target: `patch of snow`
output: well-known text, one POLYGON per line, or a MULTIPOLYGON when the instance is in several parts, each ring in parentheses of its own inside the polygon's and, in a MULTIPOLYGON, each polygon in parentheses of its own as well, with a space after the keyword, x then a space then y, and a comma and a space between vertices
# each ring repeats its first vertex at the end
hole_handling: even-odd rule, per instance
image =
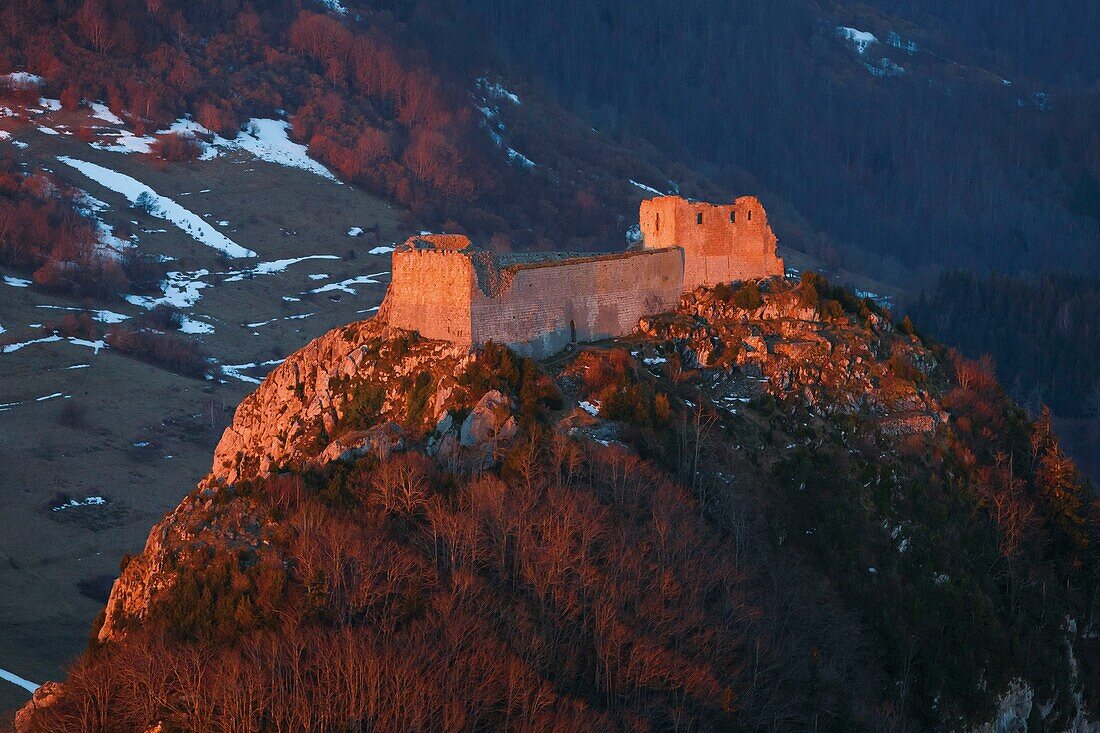
POLYGON ((193 319, 187 316, 181 316, 180 332, 186 334, 207 334, 214 333, 215 330, 213 326, 207 323, 193 319))
POLYGON ((309 279, 314 280, 321 280, 329 278, 330 274, 318 273, 316 274, 312 274, 308 275, 309 279))
POLYGON ((507 152, 509 163, 528 169, 535 167, 537 164, 533 161, 509 146, 507 152))
POLYGON ((40 98, 38 102, 39 105, 46 110, 52 112, 60 111, 63 107, 59 99, 40 98))
POLYGON ((113 125, 123 125, 124 121, 116 115, 104 104, 100 102, 92 102, 88 104, 92 111, 91 116, 113 125))
POLYGON ((4 669, 0 669, 0 678, 22 688, 27 691, 33 693, 41 686, 4 669))
POLYGON ((387 272, 382 272, 369 275, 365 275, 352 278, 338 282, 328 284, 308 292, 315 294, 334 291, 341 291, 353 295, 357 294, 356 290, 349 286, 361 284, 380 284, 380 281, 373 279, 380 275, 390 274, 387 272))
POLYGON ((859 55, 863 55, 870 46, 878 42, 877 36, 869 32, 863 31, 850 27, 839 26, 836 29, 836 35, 849 43, 859 55))
POLYGON ((75 202, 80 209, 86 216, 90 214, 105 211, 110 208, 108 204, 90 194, 82 189, 78 189, 79 195, 75 202))
POLYGON ((48 127, 42 126, 36 126, 36 129, 40 132, 52 136, 61 135, 58 131, 48 127))
POLYGON ((335 255, 310 255, 301 257, 284 259, 260 263, 255 267, 245 270, 229 272, 224 282, 239 282, 260 275, 274 274, 283 272, 290 266, 305 261, 317 259, 335 260, 340 258, 335 255))
POLYGON ((92 318, 97 321, 107 324, 116 324, 129 319, 129 316, 104 309, 98 310, 89 310, 85 308, 40 304, 35 307, 41 309, 72 311, 73 312, 85 312, 90 313, 92 318))
POLYGON ((294 297, 290 296, 282 296, 282 300, 288 302, 300 302, 301 299, 299 298, 294 297))
POLYGON ((358 237, 362 235, 364 231, 362 227, 356 226, 350 228, 347 232, 347 236, 352 237, 358 237))
POLYGON ((348 10, 339 0, 318 0, 318 2, 326 7, 333 12, 337 14, 343 15, 347 14, 348 10))
POLYGON ((56 334, 23 342, 4 345, 2 349, 2 353, 10 353, 18 351, 27 346, 42 343, 51 343, 61 341, 62 337, 56 334))
POLYGON ((507 101, 515 105, 521 105, 520 97, 509 91, 499 83, 491 82, 485 77, 481 77, 476 80, 478 89, 482 90, 489 96, 499 100, 507 101))
POLYGON ((599 403, 593 403, 586 400, 579 402, 579 407, 593 417, 598 416, 599 412, 599 403))
POLYGON ((313 312, 282 317, 278 317, 259 322, 245 324, 246 327, 251 328, 257 328, 282 320, 300 320, 308 318, 315 314, 313 312))
POLYGON ((151 145, 155 142, 155 138, 151 136, 138 136, 124 129, 108 137, 114 137, 114 142, 110 144, 102 142, 96 142, 90 143, 91 147, 104 151, 128 154, 134 153, 141 154, 151 154, 151 145))
POLYGON ((666 363, 667 359, 663 357, 648 357, 643 359, 643 362, 647 365, 656 365, 666 363))
POLYGON ((11 133, 5 130, 0 130, 0 140, 7 140, 11 138, 11 133))
POLYGON ((15 147, 17 147, 21 149, 25 149, 29 147, 29 144, 25 142, 17 140, 13 140, 12 143, 15 147))
POLYGON ((660 196, 664 195, 662 192, 652 187, 629 178, 629 183, 634 186, 649 193, 660 196))
POLYGON ((169 198, 158 194, 151 188, 137 180, 99 165, 65 156, 58 156, 58 160, 72 167, 103 186, 125 196, 131 203, 135 203, 141 195, 148 195, 157 205, 149 214, 167 220, 188 234, 197 241, 234 258, 255 257, 256 253, 239 245, 212 227, 201 218, 169 198))
POLYGON ((640 242, 644 239, 639 225, 635 224, 628 228, 625 234, 625 239, 627 243, 632 245, 640 242))
POLYGON ((107 500, 103 497, 97 496, 89 496, 82 500, 70 498, 68 502, 52 508, 54 512, 67 510, 80 507, 89 506, 102 506, 107 504, 107 500))
POLYGON ((100 339, 94 341, 70 337, 69 336, 68 342, 76 345, 85 346, 93 349, 93 353, 98 354, 101 349, 107 348, 107 344, 104 340, 100 339))
POLYGON ((9 73, 0 77, 11 87, 19 89, 28 89, 40 87, 45 81, 42 76, 23 71, 9 73))
POLYGON ((74 370, 79 369, 90 368, 91 364, 75 364, 70 366, 66 367, 66 370, 74 370))
POLYGON ((93 317, 96 320, 106 324, 116 324, 126 320, 130 317, 129 316, 104 309, 102 309, 97 311, 93 317))
POLYGON ((117 257, 125 250, 133 246, 133 242, 120 239, 113 234, 114 228, 99 217, 98 213, 110 209, 109 205, 86 192, 78 189, 80 195, 75 202, 78 209, 86 217, 94 220, 99 237, 97 244, 100 254, 117 257))
POLYGON ((50 400, 65 396, 63 392, 58 392, 36 398, 35 399, 36 402, 41 402, 50 400))
POLYGON ((372 248, 368 253, 372 255, 377 255, 388 254, 393 252, 395 248, 392 246, 380 246, 372 248))
POLYGON ((244 370, 261 366, 271 366, 281 364, 285 359, 275 359, 259 363, 250 363, 235 365, 222 365, 221 369, 224 375, 249 383, 256 384, 260 384, 261 380, 240 373, 244 370))
POLYGON ((342 183, 326 167, 308 156, 306 146, 291 141, 287 135, 291 125, 283 120, 261 119, 251 119, 244 129, 232 142, 233 146, 247 151, 262 160, 279 165, 303 169, 338 183, 342 183))
POLYGON ((159 299, 146 296, 130 295, 124 296, 127 302, 149 309, 153 309, 158 305, 165 304, 180 309, 186 309, 192 307, 201 297, 200 290, 211 285, 201 279, 210 274, 208 270, 202 269, 192 272, 184 272, 174 271, 166 273, 165 280, 161 282, 163 294, 159 299))
POLYGON ((217 223, 218 227, 219 226, 225 227, 228 226, 230 222, 227 220, 219 220, 217 223))
POLYGON ((29 287, 32 283, 32 281, 15 277, 5 276, 3 278, 5 284, 13 287, 24 288, 29 287))

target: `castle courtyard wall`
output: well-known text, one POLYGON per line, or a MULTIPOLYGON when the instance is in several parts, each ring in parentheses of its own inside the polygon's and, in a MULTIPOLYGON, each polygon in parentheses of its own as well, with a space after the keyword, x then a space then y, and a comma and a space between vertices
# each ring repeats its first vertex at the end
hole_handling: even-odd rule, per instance
POLYGON ((472 308, 473 339, 476 344, 490 340, 508 345, 528 356, 541 357, 556 353, 573 341, 592 341, 619 336, 633 331, 642 316, 675 310, 682 292, 683 254, 680 249, 655 249, 524 266, 512 271, 509 285, 495 297, 489 297, 478 288, 474 289, 472 308))

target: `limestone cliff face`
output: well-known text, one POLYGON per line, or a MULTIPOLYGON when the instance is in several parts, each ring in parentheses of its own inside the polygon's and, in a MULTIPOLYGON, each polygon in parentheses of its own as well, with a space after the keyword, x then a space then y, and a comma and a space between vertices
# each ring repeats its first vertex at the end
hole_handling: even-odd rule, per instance
POLYGON ((267 542, 268 527, 263 512, 258 511, 250 499, 238 496, 232 502, 216 502, 210 489, 199 489, 186 496, 180 504, 151 530, 143 552, 124 563, 122 574, 113 586, 97 636, 100 642, 107 642, 143 620, 151 607, 172 590, 176 579, 176 568, 209 551, 223 552, 260 551, 267 542))
POLYGON ((438 418, 453 388, 453 376, 469 356, 469 348, 444 342, 418 340, 373 319, 332 330, 285 359, 237 409, 232 424, 225 432, 216 449, 208 483, 218 481, 231 484, 270 472, 276 466, 300 466, 329 450, 332 457, 354 447, 337 435, 357 386, 370 384, 382 392, 376 423, 405 416, 408 392, 418 374, 429 373, 432 381, 432 395, 424 418, 438 418))
POLYGON ((277 467, 300 469, 374 449, 396 447, 406 437, 392 419, 407 421, 410 395, 418 375, 430 374, 430 380, 415 387, 428 397, 418 422, 433 428, 455 390, 455 376, 470 357, 470 350, 443 342, 425 341, 370 319, 330 331, 288 357, 240 405, 217 447, 211 473, 168 515, 152 529, 143 552, 130 560, 112 589, 98 637, 104 643, 141 621, 154 603, 172 590, 175 569, 201 552, 247 549, 262 553, 268 528, 247 497, 238 496, 228 503, 214 501, 217 488, 235 494, 233 485, 267 474, 277 467), (355 395, 371 389, 377 397, 374 411, 365 418, 377 425, 371 430, 356 430, 347 418, 349 409, 355 409, 355 395))

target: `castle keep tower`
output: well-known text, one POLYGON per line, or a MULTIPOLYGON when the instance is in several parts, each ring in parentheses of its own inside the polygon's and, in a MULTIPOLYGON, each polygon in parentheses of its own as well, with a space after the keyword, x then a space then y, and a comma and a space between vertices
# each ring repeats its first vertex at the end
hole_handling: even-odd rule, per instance
POLYGON ((740 197, 732 205, 719 205, 690 201, 678 196, 664 196, 646 200, 641 203, 639 220, 645 249, 675 246, 683 248, 685 256, 684 288, 687 293, 702 285, 712 286, 723 282, 784 275, 784 265, 776 250, 777 239, 769 225, 763 206, 757 198, 750 196, 740 197))

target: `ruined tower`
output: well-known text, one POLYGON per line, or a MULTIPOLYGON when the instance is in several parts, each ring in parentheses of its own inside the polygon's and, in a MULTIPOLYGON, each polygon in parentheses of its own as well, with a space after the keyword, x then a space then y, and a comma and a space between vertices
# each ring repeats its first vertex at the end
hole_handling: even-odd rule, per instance
POLYGON ((776 250, 777 239, 769 225, 764 208, 756 196, 739 197, 733 204, 719 205, 690 201, 678 196, 664 196, 646 200, 641 203, 639 218, 645 249, 675 246, 683 248, 685 257, 684 288, 687 293, 702 285, 712 286, 723 282, 784 275, 784 265, 776 250))

